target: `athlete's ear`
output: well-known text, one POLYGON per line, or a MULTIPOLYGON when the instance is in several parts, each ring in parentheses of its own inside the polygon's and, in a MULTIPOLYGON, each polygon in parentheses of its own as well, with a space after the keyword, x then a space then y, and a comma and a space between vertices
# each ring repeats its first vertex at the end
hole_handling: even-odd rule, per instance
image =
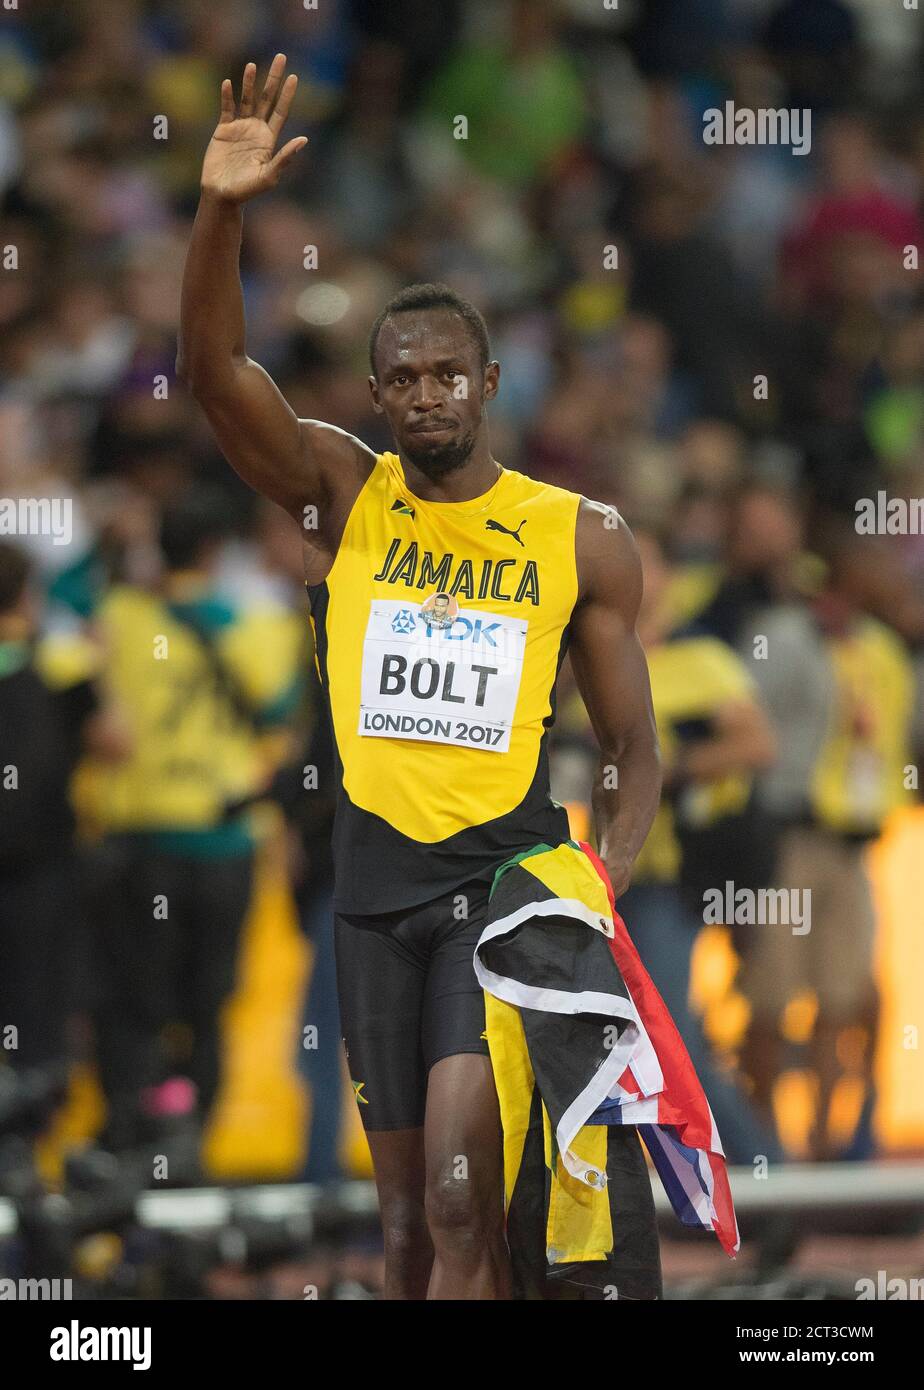
POLYGON ((500 365, 498 361, 493 361, 488 363, 485 369, 485 374, 484 399, 493 399, 497 394, 499 388, 500 370, 500 365))
POLYGON ((374 375, 369 375, 368 380, 374 410, 378 413, 383 413, 383 407, 380 399, 378 382, 374 375))

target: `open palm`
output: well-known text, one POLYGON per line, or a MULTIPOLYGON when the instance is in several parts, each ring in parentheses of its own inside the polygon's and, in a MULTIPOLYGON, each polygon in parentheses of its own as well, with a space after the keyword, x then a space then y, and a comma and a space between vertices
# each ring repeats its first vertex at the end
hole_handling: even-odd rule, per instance
POLYGON ((272 63, 260 98, 255 102, 256 65, 248 62, 243 73, 240 106, 236 112, 232 84, 228 78, 222 82, 220 118, 205 154, 201 179, 202 189, 228 202, 241 203, 276 185, 283 170, 296 153, 307 143, 307 136, 295 137, 274 155, 275 146, 293 100, 298 80, 294 74, 283 80, 286 56, 278 53, 272 63))

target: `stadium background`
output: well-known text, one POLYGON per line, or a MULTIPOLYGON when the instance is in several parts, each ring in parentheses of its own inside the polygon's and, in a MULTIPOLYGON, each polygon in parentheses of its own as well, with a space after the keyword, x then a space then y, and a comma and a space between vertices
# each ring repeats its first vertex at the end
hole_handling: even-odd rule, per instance
MULTIPOLYGON (((842 595, 892 633, 919 694, 924 623, 924 539, 855 535, 852 512, 857 497, 924 495, 924 322, 919 273, 903 261, 903 247, 921 246, 924 167, 920 16, 894 0, 704 0, 534 3, 320 0, 315 10, 296 3, 34 0, 0 17, 0 492, 5 497, 69 496, 75 504, 71 545, 26 536, 42 589, 41 639, 60 654, 86 647, 100 683, 108 679, 96 619, 112 583, 154 583, 158 517, 167 503, 206 482, 226 493, 234 533, 222 551, 219 585, 242 609, 266 617, 274 659, 293 680, 312 663, 294 527, 241 486, 216 452, 200 410, 173 377, 180 276, 221 79, 284 50, 301 83, 286 135, 307 132, 311 143, 281 187, 246 210, 242 266, 250 354, 268 369, 300 416, 327 419, 380 448, 389 445, 367 399, 366 332, 381 302, 411 280, 445 280, 483 309, 505 377, 491 420, 494 453, 504 464, 616 503, 632 521, 664 531, 676 563, 670 593, 680 618, 695 615, 715 589, 729 524, 726 497, 748 477, 804 499, 808 574, 833 575, 842 595), (812 109, 812 153, 767 146, 706 148, 701 113, 725 103, 812 109), (768 376, 768 399, 755 399, 754 378, 768 376), (453 138, 457 115, 468 118, 467 139, 453 138)), ((218 1182, 292 1180, 304 1171, 312 1100, 294 1061, 312 956, 290 888, 291 841, 276 803, 257 809, 258 859, 235 994, 224 1019, 224 1080, 205 1146, 207 1176, 218 1182)), ((877 909, 876 963, 881 999, 871 1151, 882 1161, 920 1155, 924 1140, 921 1052, 907 1045, 907 1028, 921 1026, 924 973, 921 890, 924 813, 913 794, 891 813, 869 856, 877 909)), ((707 927, 697 943, 692 993, 715 1045, 735 1052, 748 1018, 727 930, 707 927)), ((60 1182, 66 1146, 97 1134, 104 1118, 88 1032, 72 1031, 70 1091, 37 1148, 44 1179, 60 1182)), ((814 1001, 806 995, 786 1012, 792 1056, 776 1087, 776 1111, 789 1157, 806 1157, 813 1080, 800 1047, 811 1031, 814 1001)), ((867 1097, 850 1065, 848 1040, 830 1126, 847 1146, 867 1097)), ((586 831, 586 789, 574 775, 579 719, 561 746, 558 766, 577 832, 586 831)), ((340 1161, 354 1178, 371 1171, 344 1077, 340 1161)), ((75 781, 82 843, 93 843, 106 797, 83 764, 75 781)), ((291 760, 314 725, 310 685, 268 760, 291 760)), ((709 1268, 711 1253, 685 1247, 678 1268, 709 1268)), ((909 731, 909 763, 920 765, 921 722, 909 731)))

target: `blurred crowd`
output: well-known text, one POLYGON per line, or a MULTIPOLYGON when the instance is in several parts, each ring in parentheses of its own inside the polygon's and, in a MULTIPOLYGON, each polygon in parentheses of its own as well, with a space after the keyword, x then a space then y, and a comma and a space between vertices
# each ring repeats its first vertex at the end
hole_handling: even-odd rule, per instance
MULTIPOLYGON (((329 938, 332 765, 314 677, 297 530, 279 510, 249 495, 218 454, 201 412, 174 378, 180 275, 221 80, 284 51, 301 84, 286 134, 310 140, 281 187, 246 210, 241 267, 249 353, 269 371, 299 416, 331 421, 378 449, 391 447, 367 392, 366 335, 380 305, 405 283, 444 280, 484 312, 503 376, 490 418, 494 456, 510 467, 616 505, 637 532, 647 582, 641 622, 665 758, 665 801, 621 911, 699 1066, 731 1160, 781 1155, 772 1095, 786 1056, 782 1016, 801 990, 815 993, 813 1157, 873 1151, 871 1069, 878 1005, 871 961, 876 920, 864 856, 893 811, 918 799, 924 639, 924 534, 860 534, 857 501, 924 497, 924 122, 921 17, 871 0, 556 0, 226 0, 36 0, 0 14, 0 498, 70 499, 67 542, 41 531, 0 538, 0 956, 0 1028, 17 1025, 0 1056, 20 1072, 65 1066, 75 1047, 90 1046, 108 1103, 104 1145, 128 1149, 186 1121, 193 1138, 209 1116, 220 1082, 219 1012, 232 989, 260 843, 287 827, 291 877, 315 962, 304 1021, 322 1041, 298 1054, 315 1098, 308 1175, 338 1174, 339 1047, 329 938), (706 891, 737 887, 812 890, 810 933, 730 922, 751 1020, 734 1067, 717 1058, 687 997, 706 891), (703 143, 703 112, 725 105, 811 110, 812 149, 703 143), (849 1149, 834 1144, 827 1121, 845 1029, 856 1032, 869 1100, 849 1149), (73 1017, 92 1020, 90 1045, 73 1017)), ((567 666, 559 690, 553 788, 585 834, 595 745, 567 666)))

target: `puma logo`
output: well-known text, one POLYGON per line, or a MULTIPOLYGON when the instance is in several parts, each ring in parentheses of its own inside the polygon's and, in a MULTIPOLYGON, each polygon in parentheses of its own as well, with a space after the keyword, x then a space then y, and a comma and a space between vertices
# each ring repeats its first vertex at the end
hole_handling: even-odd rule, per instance
POLYGON ((485 522, 486 529, 491 530, 500 531, 513 537, 522 546, 526 546, 519 534, 520 530, 525 523, 526 518, 520 522, 516 530, 511 530, 496 520, 490 519, 485 522))

